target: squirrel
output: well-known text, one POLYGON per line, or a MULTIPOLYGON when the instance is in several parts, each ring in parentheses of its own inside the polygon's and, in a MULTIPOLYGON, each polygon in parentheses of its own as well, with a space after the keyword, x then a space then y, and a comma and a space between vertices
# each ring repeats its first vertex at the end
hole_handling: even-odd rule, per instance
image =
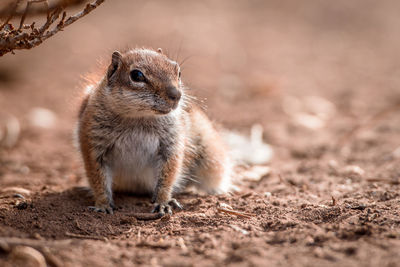
POLYGON ((154 204, 153 213, 172 214, 172 209, 182 209, 180 203, 172 196, 191 184, 211 194, 226 193, 232 189, 231 177, 232 167, 225 146, 212 123, 201 109, 192 101, 193 97, 188 95, 182 82, 180 67, 178 63, 170 59, 160 49, 156 50, 137 48, 123 53, 116 51, 112 53, 111 62, 103 78, 92 87, 83 100, 80 108, 77 131, 78 142, 88 180, 93 193, 95 204, 90 210, 112 214, 114 209, 113 192, 125 192, 150 195, 154 204))

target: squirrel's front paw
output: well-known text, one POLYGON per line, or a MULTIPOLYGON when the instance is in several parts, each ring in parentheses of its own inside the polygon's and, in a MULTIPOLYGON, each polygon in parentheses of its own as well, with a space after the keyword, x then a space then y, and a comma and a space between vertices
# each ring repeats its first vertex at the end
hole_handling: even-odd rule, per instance
POLYGON ((109 214, 113 214, 114 205, 112 204, 108 204, 109 203, 105 204, 96 204, 96 206, 90 206, 87 208, 91 211, 100 212, 109 214))
POLYGON ((182 205, 175 199, 173 197, 172 199, 164 203, 156 203, 154 208, 152 211, 152 213, 158 213, 162 215, 168 214, 172 214, 172 209, 183 209, 182 205))

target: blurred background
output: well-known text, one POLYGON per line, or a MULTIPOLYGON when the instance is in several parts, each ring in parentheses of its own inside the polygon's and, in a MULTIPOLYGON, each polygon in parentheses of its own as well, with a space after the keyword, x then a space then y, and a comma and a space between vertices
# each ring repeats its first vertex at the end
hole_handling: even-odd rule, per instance
MULTIPOLYGON (((79 168, 72 144, 72 132, 74 127, 85 75, 97 69, 100 61, 107 63, 113 50, 134 47, 162 48, 170 57, 182 63, 184 83, 193 90, 188 91, 203 101, 207 112, 211 118, 226 128, 247 133, 253 124, 260 124, 264 130, 263 140, 274 146, 278 159, 284 159, 287 152, 297 146, 305 147, 314 144, 335 145, 339 138, 358 124, 394 103, 399 97, 399 66, 400 26, 399 5, 398 1, 325 1, 321 0, 299 1, 181 1, 177 0, 157 1, 137 1, 109 0, 91 13, 32 50, 19 50, 0 57, 0 111, 15 116, 19 121, 22 131, 15 146, 3 153, 3 182, 7 184, 18 182, 29 183, 24 175, 16 177, 9 171, 23 172, 46 172, 50 181, 56 176, 75 176, 74 170, 79 168), (55 169, 49 170, 49 163, 55 169)), ((79 10, 79 6, 69 10, 69 15, 79 10)), ((398 144, 390 143, 388 148, 398 144)), ((27 22, 36 18, 28 17, 27 22)))

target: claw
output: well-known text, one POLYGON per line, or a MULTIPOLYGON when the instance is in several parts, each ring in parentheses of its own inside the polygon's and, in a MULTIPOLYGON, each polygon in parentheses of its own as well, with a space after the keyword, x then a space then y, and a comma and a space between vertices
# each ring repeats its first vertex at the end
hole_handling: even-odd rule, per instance
POLYGON ((176 199, 172 198, 168 203, 170 205, 175 209, 183 210, 181 209, 183 209, 183 207, 176 199))
POLYGON ((171 215, 173 209, 180 209, 181 211, 182 207, 181 205, 176 199, 172 199, 165 203, 157 203, 152 211, 152 213, 158 213, 163 216, 167 213, 171 215))
POLYGON ((170 205, 166 205, 165 209, 168 214, 171 215, 172 215, 172 209, 170 205))
POLYGON ((101 207, 94 206, 90 206, 87 208, 91 211, 99 212, 109 214, 113 214, 113 208, 110 206, 99 206, 101 207))
POLYGON ((160 205, 156 205, 152 210, 151 213, 160 213, 160 205))

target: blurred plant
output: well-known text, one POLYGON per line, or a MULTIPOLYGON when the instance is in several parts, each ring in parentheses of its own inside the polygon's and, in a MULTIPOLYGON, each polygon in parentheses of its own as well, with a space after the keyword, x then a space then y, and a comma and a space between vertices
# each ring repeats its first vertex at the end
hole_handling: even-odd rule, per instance
POLYGON ((49 2, 49 0, 13 0, 6 3, 2 3, 0 7, 0 18, 2 22, 0 22, 0 57, 17 49, 30 49, 39 45, 44 41, 49 38, 92 11, 106 0, 95 0, 94 2, 86 4, 83 10, 67 18, 66 8, 78 5, 87 1, 83 0, 56 0, 49 2), (24 24, 27 15, 45 16, 45 21, 41 26, 37 26, 35 21, 30 24, 24 24), (17 21, 18 26, 12 24, 12 20, 17 21))

